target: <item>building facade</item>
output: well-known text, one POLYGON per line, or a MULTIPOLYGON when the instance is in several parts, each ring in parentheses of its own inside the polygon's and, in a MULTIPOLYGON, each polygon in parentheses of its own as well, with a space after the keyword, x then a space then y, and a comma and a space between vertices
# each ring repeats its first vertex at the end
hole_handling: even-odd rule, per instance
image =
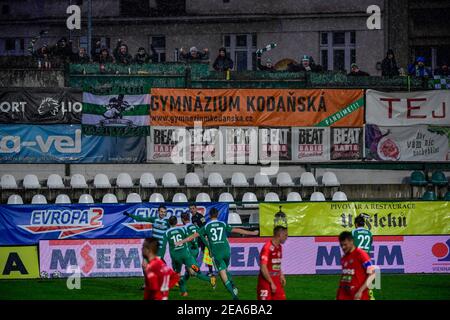
MULTIPOLYGON (((373 75, 380 74, 378 62, 383 59, 388 48, 395 50, 402 66, 409 62, 412 55, 421 50, 427 51, 427 47, 448 42, 449 33, 445 34, 441 27, 431 27, 424 21, 429 18, 429 8, 426 14, 420 15, 419 1, 395 0, 329 0, 325 1, 293 0, 274 1, 270 0, 180 0, 167 1, 153 0, 92 0, 92 42, 101 41, 104 46, 114 49, 117 39, 124 39, 133 55, 140 46, 149 50, 151 43, 156 48, 160 61, 174 61, 177 50, 194 46, 200 49, 209 48, 210 60, 214 60, 220 47, 226 47, 238 70, 251 70, 256 68, 255 50, 276 42, 277 48, 263 55, 263 60, 269 58, 275 63, 287 58, 299 62, 303 55, 309 55, 327 70, 342 70, 349 71, 351 63, 357 63, 361 69, 373 75), (380 6, 382 17, 382 30, 368 30, 366 22, 369 15, 366 11, 370 5, 380 6), (441 36, 432 40, 425 35, 433 31, 440 32, 441 36)), ((38 42, 38 46, 44 43, 52 44, 64 36, 73 41, 74 50, 79 47, 87 47, 87 30, 88 0, 0 0, 0 55, 26 55, 29 40, 43 29, 49 30, 48 34, 38 42), (66 9, 71 4, 78 4, 82 9, 82 30, 69 31, 66 27, 66 9)), ((434 3, 434 11, 439 4, 448 7, 443 1, 425 1, 434 3)), ((439 62, 437 50, 433 49, 436 56, 435 63, 439 62)))

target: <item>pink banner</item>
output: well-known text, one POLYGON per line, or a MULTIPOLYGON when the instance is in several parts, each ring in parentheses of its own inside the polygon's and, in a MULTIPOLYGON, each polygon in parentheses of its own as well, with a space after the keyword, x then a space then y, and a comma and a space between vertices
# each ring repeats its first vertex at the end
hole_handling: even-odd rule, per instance
MULTIPOLYGON (((142 239, 107 239, 105 240, 50 240, 40 241, 40 272, 45 271, 50 274, 58 270, 64 277, 69 266, 79 266, 82 276, 89 277, 118 276, 141 276, 141 251, 142 239)), ((383 273, 450 273, 450 236, 379 236, 374 238, 374 246, 371 255, 374 264, 380 267, 383 273)), ((327 274, 340 273, 340 261, 341 251, 336 237, 292 237, 287 240, 283 247, 283 255, 282 268, 286 274, 327 274)), ((259 252, 268 238, 234 238, 230 240, 231 246, 230 271, 234 274, 257 274, 259 270, 259 252)), ((171 266, 170 257, 167 252, 165 259, 171 266)), ((203 264, 201 270, 208 270, 203 264)))

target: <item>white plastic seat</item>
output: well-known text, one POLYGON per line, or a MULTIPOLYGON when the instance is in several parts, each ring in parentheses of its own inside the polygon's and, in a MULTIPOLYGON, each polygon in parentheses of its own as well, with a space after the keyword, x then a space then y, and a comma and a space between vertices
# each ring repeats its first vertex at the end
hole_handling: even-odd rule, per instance
POLYGON ((65 188, 62 178, 59 174, 50 174, 47 180, 47 187, 50 189, 61 189, 65 188))
POLYGON ((213 172, 215 173, 210 173, 208 177, 208 185, 211 187, 221 187, 225 186, 225 184, 222 177, 220 173, 213 172))
POLYGON ((169 172, 164 174, 162 180, 162 185, 165 187, 178 187, 179 185, 179 183, 174 173, 169 172))
POLYGON ((0 181, 0 185, 2 189, 17 189, 18 187, 16 180, 14 176, 9 174, 6 174, 2 176, 0 181))
POLYGON ((324 194, 321 192, 313 192, 310 198, 310 201, 326 201, 325 198, 324 194))
POLYGON ((264 201, 267 202, 278 202, 280 201, 279 196, 278 194, 273 192, 270 192, 266 194, 265 197, 264 201))
POLYGON ((74 189, 81 189, 88 188, 85 177, 81 174, 73 174, 70 181, 70 186, 74 189))
POLYGON ((132 193, 128 194, 128 195, 126 199, 126 203, 141 203, 142 201, 141 196, 137 193, 132 193))
POLYGON ((221 202, 229 203, 229 207, 232 208, 236 208, 236 206, 233 195, 232 194, 228 192, 225 192, 220 194, 218 201, 221 202))
POLYGON ((36 175, 32 174, 29 174, 25 176, 23 181, 23 185, 25 189, 40 189, 41 187, 41 186, 38 179, 36 175))
POLYGON ((172 199, 172 202, 177 203, 186 203, 188 202, 187 197, 184 193, 175 193, 172 199))
POLYGON ((114 203, 118 203, 117 197, 113 194, 112 193, 108 193, 104 195, 102 199, 102 203, 107 203, 105 204, 114 203))
POLYGON ((116 183, 117 187, 122 188, 132 188, 134 185, 133 181, 131 177, 128 173, 120 173, 117 177, 116 183))
POLYGON ((14 195, 10 195, 8 198, 7 204, 9 205, 22 204, 23 204, 23 200, 21 196, 16 194, 12 194, 14 195))
POLYGON ((228 224, 232 225, 235 224, 242 224, 242 221, 240 215, 235 212, 229 212, 228 219, 228 224))
POLYGON ((149 202, 154 203, 164 203, 165 201, 165 200, 162 194, 158 193, 153 193, 150 197, 149 202))
POLYGON ((287 197, 287 201, 295 202, 298 201, 302 201, 301 195, 297 192, 290 192, 287 197))
POLYGON ((259 224, 259 213, 252 213, 249 218, 249 223, 252 224, 259 224))
POLYGON ((232 186, 239 187, 248 187, 249 185, 249 184, 244 174, 240 172, 236 172, 232 174, 231 182, 232 186))
POLYGON ((152 188, 157 186, 156 180, 155 179, 152 173, 143 173, 140 178, 140 186, 144 188, 152 188))
POLYGON ((272 186, 272 184, 270 181, 268 176, 259 172, 255 174, 254 179, 254 184, 259 187, 263 187, 272 186))
POLYGON ((301 186, 309 187, 313 187, 318 185, 318 184, 314 176, 311 172, 305 172, 301 174, 300 182, 301 186))
POLYGON ((94 202, 93 197, 89 194, 82 194, 79 199, 78 203, 83 204, 93 204, 94 202))
POLYGON ((104 174, 100 173, 94 177, 94 183, 95 188, 111 188, 111 184, 108 177, 104 174))
POLYGON ((333 194, 332 201, 348 201, 347 197, 345 193, 341 191, 338 191, 333 194))
POLYGON ((323 175, 322 180, 322 184, 327 187, 335 187, 340 186, 340 184, 336 176, 333 172, 325 172, 323 175))
POLYGON ((37 194, 32 197, 31 205, 32 204, 47 204, 47 200, 45 196, 41 194, 37 194))
POLYGON ((278 173, 276 181, 277 185, 284 187, 289 186, 294 186, 294 183, 289 173, 285 172, 282 172, 278 173))
POLYGON ((190 187, 198 187, 202 186, 202 184, 199 177, 196 173, 191 172, 186 174, 184 182, 185 186, 190 187))
POLYGON ((196 198, 196 202, 211 202, 211 199, 208 193, 200 193, 198 194, 197 194, 196 198))
POLYGON ((68 195, 64 194, 60 194, 56 197, 55 204, 71 204, 71 201, 68 195))
POLYGON ((258 203, 257 205, 258 200, 256 196, 253 192, 245 192, 242 198, 243 206, 245 208, 258 208, 258 203), (247 202, 256 202, 256 204, 252 204, 247 202))

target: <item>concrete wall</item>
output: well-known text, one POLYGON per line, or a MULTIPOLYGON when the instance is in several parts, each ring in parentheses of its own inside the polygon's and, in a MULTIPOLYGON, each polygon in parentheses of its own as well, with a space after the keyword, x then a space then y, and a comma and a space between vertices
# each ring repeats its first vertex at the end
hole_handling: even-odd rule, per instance
POLYGON ((9 69, 5 70, 0 70, 0 87, 65 87, 65 76, 63 70, 54 70, 46 71, 48 70, 26 69, 9 69))

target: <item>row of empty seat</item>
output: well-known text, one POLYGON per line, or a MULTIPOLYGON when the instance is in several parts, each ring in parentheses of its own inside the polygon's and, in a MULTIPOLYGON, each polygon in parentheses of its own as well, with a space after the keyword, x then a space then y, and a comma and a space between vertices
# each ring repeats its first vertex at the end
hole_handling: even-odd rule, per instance
MULTIPOLYGON (((252 192, 245 192, 242 199, 243 206, 248 208, 257 207, 254 203, 258 203, 259 201, 256 195, 252 192)), ((231 203, 230 207, 236 207, 235 200, 232 194, 227 192, 219 194, 218 202, 224 202, 231 203)), ((189 202, 185 193, 175 193, 172 198, 172 203, 185 203, 189 202)), ((139 203, 143 202, 141 196, 137 193, 129 193, 126 199, 126 203, 139 203)), ((32 197, 31 204, 48 204, 47 200, 45 196, 41 194, 37 194, 32 197)), ((268 192, 264 198, 264 202, 277 202, 281 201, 278 194, 273 192, 268 192)), ((65 194, 60 194, 56 197, 55 204, 68 204, 72 202, 69 196, 65 194)), ((102 199, 102 203, 118 203, 117 196, 111 193, 106 193, 102 199)), ((149 202, 156 203, 162 203, 166 201, 161 193, 154 193, 149 197, 149 202)), ((93 197, 89 194, 83 194, 78 198, 78 203, 87 204, 94 203, 93 197)), ((7 204, 23 204, 22 196, 15 194, 9 196, 7 204)), ((338 191, 333 194, 332 201, 347 201, 347 197, 344 192, 338 191)), ((212 201, 208 193, 198 193, 195 202, 210 202, 212 201)), ((320 192, 313 192, 310 198, 310 201, 326 201, 324 194, 320 192)), ((287 196, 286 201, 302 201, 301 195, 297 192, 290 192, 287 196)))
MULTIPOLYGON (((296 186, 290 174, 286 172, 279 172, 273 184, 269 176, 261 173, 256 173, 253 180, 253 185, 259 187, 268 187, 272 186, 289 187, 296 186)), ((120 173, 115 180, 115 185, 119 188, 132 188, 136 186, 131 176, 127 173, 120 173)), ((50 189, 62 189, 66 187, 62 177, 57 174, 51 174, 46 181, 46 186, 50 189)), ((24 189, 40 189, 42 186, 37 176, 33 174, 29 174, 24 177, 22 184, 24 189)), ((238 187, 249 187, 250 183, 246 177, 242 172, 235 172, 230 179, 231 186, 238 187)), ((85 177, 81 174, 73 174, 70 179, 70 187, 74 189, 81 189, 88 188, 88 184, 85 177)), ((184 186, 191 187, 201 187, 205 185, 197 174, 190 172, 185 175, 184 180, 184 186)), ((210 187, 225 187, 226 183, 220 173, 216 172, 209 174, 206 185, 210 187)), ((139 180, 139 186, 145 188, 152 188, 158 186, 155 178, 152 173, 143 173, 139 180)), ((164 174, 161 181, 163 187, 179 187, 182 186, 174 173, 169 172, 164 174)), ((96 188, 111 188, 112 184, 107 175, 100 173, 94 176, 93 185, 96 188)), ((1 177, 0 185, 2 189, 18 189, 18 184, 14 176, 9 174, 6 174, 1 177)), ((318 186, 316 179, 311 172, 305 172, 301 175, 299 186, 310 187, 318 186)), ((322 185, 328 187, 337 187, 341 185, 333 172, 325 172, 322 178, 322 185)))

